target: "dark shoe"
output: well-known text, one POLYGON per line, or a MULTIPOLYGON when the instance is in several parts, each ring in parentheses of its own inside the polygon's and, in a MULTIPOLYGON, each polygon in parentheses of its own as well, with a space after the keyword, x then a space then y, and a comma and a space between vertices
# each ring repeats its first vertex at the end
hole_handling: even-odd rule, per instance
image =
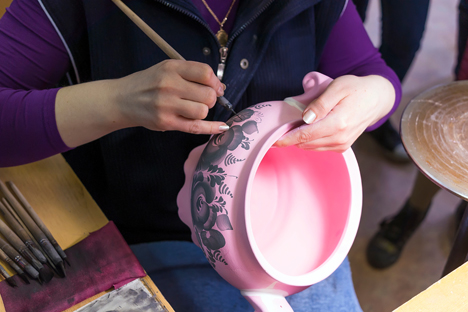
POLYGON ((369 132, 370 136, 377 142, 382 149, 386 157, 391 160, 397 162, 409 162, 410 159, 404 148, 402 143, 401 138, 397 130, 396 131, 388 119, 378 128, 374 130, 369 132))
POLYGON ((427 212, 423 212, 412 207, 407 201, 402 209, 398 213, 397 215, 383 220, 380 225, 380 229, 371 240, 367 248, 367 260, 372 267, 381 269, 386 268, 394 264, 398 259, 405 244, 423 220, 427 212))

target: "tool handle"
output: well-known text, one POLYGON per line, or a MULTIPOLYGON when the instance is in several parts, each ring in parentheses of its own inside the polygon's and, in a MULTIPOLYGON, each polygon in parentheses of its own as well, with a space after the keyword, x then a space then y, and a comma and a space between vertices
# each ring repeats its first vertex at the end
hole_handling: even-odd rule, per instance
POLYGON ((2 227, 2 222, 0 222, 0 231, 11 244, 19 251, 23 252, 23 250, 28 248, 41 263, 46 263, 47 261, 45 257, 42 253, 38 248, 32 237, 23 224, 19 223, 22 222, 18 216, 13 209, 6 200, 5 198, 2 198, 2 202, 0 204, 0 212, 5 218, 9 220, 9 223, 13 230, 12 232, 7 226, 2 227), (18 238, 17 234, 22 234, 18 238))
POLYGON ((16 250, 4 241, 4 240, 0 238, 0 248, 23 269, 33 278, 35 279, 39 278, 39 272, 26 261, 16 250))
POLYGON ((13 270, 20 274, 24 273, 22 269, 9 257, 6 254, 1 248, 0 251, 0 259, 4 261, 13 268, 13 270))
POLYGON ((137 15, 127 6, 120 0, 111 0, 143 31, 161 50, 163 50, 171 59, 186 60, 173 48, 148 25, 137 15))
POLYGON ((11 277, 3 266, 0 263, 0 272, 4 277, 6 279, 10 277, 11 277))
POLYGON ((17 213, 22 221, 32 234, 37 241, 46 238, 44 233, 40 229, 29 215, 9 190, 5 184, 0 180, 0 190, 6 198, 15 212, 17 213))
POLYGON ((31 239, 25 230, 11 214, 7 208, 8 203, 6 203, 6 199, 2 197, 2 201, 0 203, 0 215, 4 217, 5 220, 11 228, 16 234, 23 242, 31 239))
POLYGON ((40 218, 36 212, 29 203, 24 196, 12 181, 8 181, 5 183, 9 186, 13 193, 18 199, 24 208, 42 232, 44 233, 48 240, 43 239, 37 242, 46 250, 48 255, 50 255, 55 264, 60 261, 63 257, 67 258, 65 254, 45 224, 40 218))

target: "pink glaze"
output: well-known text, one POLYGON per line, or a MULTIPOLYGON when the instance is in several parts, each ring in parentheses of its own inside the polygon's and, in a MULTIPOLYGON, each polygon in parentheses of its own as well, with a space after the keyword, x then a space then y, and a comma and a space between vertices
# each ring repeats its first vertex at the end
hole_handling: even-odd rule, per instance
POLYGON ((179 216, 191 229, 193 241, 203 250, 207 258, 219 274, 241 292, 257 311, 292 311, 284 297, 298 292, 328 277, 344 260, 354 240, 359 223, 362 201, 361 181, 357 162, 351 149, 344 153, 304 151, 293 146, 285 148, 270 148, 278 139, 293 128, 303 124, 302 111, 307 104, 321 94, 331 81, 327 76, 313 72, 304 77, 305 94, 279 101, 261 103, 244 110, 227 122, 232 128, 224 134, 213 136, 208 143, 194 149, 185 164, 186 181, 178 196, 179 216))
POLYGON ((252 182, 251 198, 248 204, 250 213, 252 233, 260 251, 273 268, 288 275, 299 276, 310 272, 318 267, 329 258, 339 243, 347 222, 349 211, 343 212, 342 207, 348 207, 350 200, 350 182, 345 162, 342 155, 329 153, 305 151, 293 146, 285 148, 277 148, 269 149, 259 166, 252 182), (294 162, 287 162, 286 159, 294 159, 294 162), (291 213, 290 207, 294 207, 294 213, 291 213), (301 261, 296 261, 297 257, 301 257, 301 261), (293 260, 296 265, 290 265, 293 260))

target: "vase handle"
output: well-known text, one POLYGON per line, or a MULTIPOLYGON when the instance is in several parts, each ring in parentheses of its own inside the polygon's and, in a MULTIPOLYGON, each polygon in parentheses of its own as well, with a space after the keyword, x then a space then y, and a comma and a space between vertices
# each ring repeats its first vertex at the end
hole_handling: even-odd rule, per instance
MULTIPOLYGON (((315 72, 311 72, 304 76, 303 81, 304 94, 285 99, 284 101, 288 102, 292 102, 291 99, 296 102, 302 103, 302 110, 312 102, 316 98, 325 91, 328 86, 333 80, 333 79, 323 74, 313 71, 315 72)), ((300 104, 295 106, 301 106, 300 104)))
POLYGON ((254 308, 256 312, 294 312, 293 310, 283 295, 266 292, 260 291, 241 291, 241 293, 246 299, 254 308))

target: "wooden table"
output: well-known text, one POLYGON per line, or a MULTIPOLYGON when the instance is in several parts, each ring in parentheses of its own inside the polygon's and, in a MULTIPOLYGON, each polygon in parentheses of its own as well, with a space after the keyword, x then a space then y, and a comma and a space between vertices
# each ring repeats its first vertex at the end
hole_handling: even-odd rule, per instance
MULTIPOLYGON (((61 155, 57 155, 31 164, 6 168, 0 168, 0 178, 3 182, 13 181, 37 212, 63 249, 70 247, 87 237, 89 233, 98 230, 109 222, 105 216, 61 155)), ((150 291, 154 293, 163 306, 170 312, 174 311, 164 298, 150 278, 147 276, 143 279, 150 291)), ((66 311, 74 311, 78 308, 112 290, 111 289, 76 305, 66 311)), ((0 296, 0 312, 6 312, 3 303, 0 296)), ((11 270, 9 274, 15 274, 11 270)))

